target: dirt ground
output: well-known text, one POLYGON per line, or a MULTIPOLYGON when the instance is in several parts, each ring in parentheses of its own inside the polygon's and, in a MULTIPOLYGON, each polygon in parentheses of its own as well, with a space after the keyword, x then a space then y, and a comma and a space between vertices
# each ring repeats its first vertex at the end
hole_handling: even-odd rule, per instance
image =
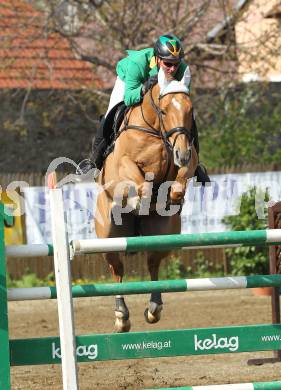
MULTIPOLYGON (((272 352, 257 352, 259 353, 227 354, 208 356, 196 356, 169 358, 111 361, 79 364, 79 378, 81 390, 101 389, 140 389, 198 385, 280 380, 281 363, 267 364, 260 366, 247 366, 247 359, 255 357, 272 357, 272 352)), ((142 331, 232 325, 271 323, 271 309, 269 297, 254 296, 250 290, 227 291, 217 291, 164 294, 164 307, 161 320, 158 324, 150 325, 144 322, 143 312, 149 297, 145 295, 128 296, 126 302, 130 309, 132 327, 131 331, 142 331)), ((15 302, 9 302, 10 338, 18 338, 48 336, 58 335, 57 309, 55 300, 15 302)), ((96 298, 80 298, 74 300, 75 310, 76 334, 104 333, 113 331, 114 307, 114 297, 98 297, 96 298)), ((12 367, 11 372, 13 390, 55 390, 62 389, 61 365, 12 367)))

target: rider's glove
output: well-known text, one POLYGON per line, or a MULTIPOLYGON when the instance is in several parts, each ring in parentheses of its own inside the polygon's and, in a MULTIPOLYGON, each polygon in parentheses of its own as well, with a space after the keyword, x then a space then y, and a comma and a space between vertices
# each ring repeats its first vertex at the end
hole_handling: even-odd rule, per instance
POLYGON ((158 80, 158 76, 157 74, 153 76, 151 76, 148 80, 147 79, 144 83, 142 87, 142 96, 144 96, 148 91, 149 90, 156 84, 157 84, 158 80))

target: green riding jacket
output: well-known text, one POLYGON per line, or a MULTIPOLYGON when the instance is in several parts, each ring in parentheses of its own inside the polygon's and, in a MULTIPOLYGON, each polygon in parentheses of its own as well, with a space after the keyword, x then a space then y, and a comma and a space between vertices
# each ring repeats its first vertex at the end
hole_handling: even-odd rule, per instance
MULTIPOLYGON (((158 71, 154 55, 154 48, 147 48, 139 51, 133 50, 127 50, 128 56, 118 62, 116 68, 117 74, 121 80, 125 82, 125 92, 124 101, 127 106, 131 106, 141 101, 141 90, 144 82, 151 76, 157 75, 158 71)), ((175 79, 179 81, 181 80, 187 67, 186 63, 182 61, 175 75, 175 79)))

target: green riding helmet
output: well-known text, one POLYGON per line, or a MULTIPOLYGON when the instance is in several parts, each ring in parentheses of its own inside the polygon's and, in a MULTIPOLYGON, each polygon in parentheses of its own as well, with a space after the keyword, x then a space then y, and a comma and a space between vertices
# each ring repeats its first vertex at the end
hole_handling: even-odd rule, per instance
POLYGON ((183 57, 184 56, 184 52, 181 41, 175 35, 171 34, 167 34, 167 35, 160 36, 155 43, 154 47, 155 55, 160 58, 164 60, 174 61, 176 62, 180 61, 183 57))

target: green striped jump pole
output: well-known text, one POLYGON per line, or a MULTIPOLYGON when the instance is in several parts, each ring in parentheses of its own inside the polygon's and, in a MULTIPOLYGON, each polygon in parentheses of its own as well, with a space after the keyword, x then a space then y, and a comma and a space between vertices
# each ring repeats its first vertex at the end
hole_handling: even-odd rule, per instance
MULTIPOLYGON (((240 289, 260 287, 281 287, 281 275, 259 275, 255 276, 243 276, 235 277, 213 278, 184 279, 176 280, 151 281, 141 282, 132 282, 101 284, 78 285, 72 286, 72 294, 73 298, 83 297, 104 296, 143 294, 157 292, 167 293, 172 292, 199 291, 233 289, 240 289)), ((25 300, 57 299, 56 287, 36 287, 34 288, 14 288, 8 289, 8 300, 12 301, 25 300)))
POLYGON ((4 214, 4 205, 0 202, 0 352, 1 356, 0 371, 0 389, 4 389, 7 390, 11 389, 10 374, 10 357, 9 344, 8 321, 7 291, 6 280, 6 257, 5 253, 4 230, 4 224, 7 226, 12 226, 13 222, 13 218, 4 214))
POLYGON ((120 237, 116 238, 99 239, 77 240, 72 241, 71 244, 73 255, 83 253, 108 252, 131 252, 153 250, 168 250, 176 248, 221 245, 242 245, 246 246, 259 245, 274 245, 281 244, 281 229, 269 229, 265 230, 233 231, 196 234, 178 234, 172 235, 150 236, 132 237, 124 238, 120 237))
POLYGON ((272 382, 259 382, 249 383, 231 384, 217 385, 195 386, 189 387, 191 386, 184 387, 162 388, 157 390, 281 390, 281 381, 274 381, 272 382))
MULTIPOLYGON (((272 230, 238 231, 215 233, 189 234, 137 237, 100 239, 78 240, 71 241, 71 247, 73 255, 76 254, 100 252, 108 252, 112 251, 129 252, 151 250, 163 250, 177 248, 181 248, 198 249, 206 247, 230 247, 256 245, 272 245, 281 243, 281 228, 272 230)), ((26 245, 14 245, 6 246, 6 257, 32 257, 53 256, 53 245, 49 244, 28 244, 26 245)))

